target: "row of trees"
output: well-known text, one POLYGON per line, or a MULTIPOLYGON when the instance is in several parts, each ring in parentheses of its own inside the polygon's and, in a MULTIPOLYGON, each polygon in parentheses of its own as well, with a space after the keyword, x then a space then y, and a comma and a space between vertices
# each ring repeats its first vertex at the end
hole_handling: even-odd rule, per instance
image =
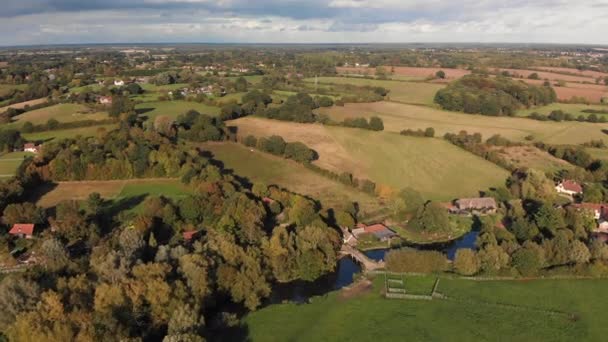
POLYGON ((536 112, 531 113, 528 117, 529 118, 541 121, 549 121, 549 120, 558 122, 565 121, 576 121, 583 122, 600 123, 604 123, 608 121, 604 115, 599 116, 594 113, 587 116, 582 115, 582 114, 577 117, 570 113, 566 113, 561 110, 554 110, 549 114, 545 116, 536 112))
POLYGON ((306 164, 310 163, 316 159, 318 159, 318 153, 301 142, 287 142, 280 136, 274 135, 267 138, 264 137, 258 138, 252 135, 247 135, 241 142, 246 146, 256 148, 262 151, 266 152, 302 163, 306 164))

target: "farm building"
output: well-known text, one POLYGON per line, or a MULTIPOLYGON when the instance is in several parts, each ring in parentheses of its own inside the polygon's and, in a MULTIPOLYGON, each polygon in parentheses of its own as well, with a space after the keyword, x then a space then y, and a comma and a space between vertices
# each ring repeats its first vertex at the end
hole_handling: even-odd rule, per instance
POLYGON ((584 191, 581 185, 574 181, 570 180, 564 180, 558 184, 555 188, 558 193, 560 193, 567 194, 571 196, 575 195, 580 194, 584 191))
POLYGON ((31 239, 33 237, 35 226, 34 224, 14 224, 9 232, 9 234, 21 238, 31 239))
POLYGON ((110 96, 100 96, 98 100, 100 104, 107 105, 111 105, 112 103, 112 97, 110 96))
POLYGON ((496 212, 497 206, 495 199, 490 197, 484 197, 482 198, 467 198, 457 199, 454 203, 454 205, 449 208, 450 212, 456 214, 492 214, 496 212))
POLYGON ((367 225, 360 223, 358 223, 355 229, 352 229, 352 234, 357 238, 364 234, 371 234, 378 238, 381 241, 386 241, 392 238, 397 236, 397 234, 383 224, 380 223, 371 225, 367 225))
POLYGON ((24 144, 24 152, 38 153, 40 150, 40 145, 37 145, 33 143, 28 143, 24 144))
POLYGON ((115 86, 124 86, 125 84, 126 83, 122 80, 115 80, 114 83, 115 86))

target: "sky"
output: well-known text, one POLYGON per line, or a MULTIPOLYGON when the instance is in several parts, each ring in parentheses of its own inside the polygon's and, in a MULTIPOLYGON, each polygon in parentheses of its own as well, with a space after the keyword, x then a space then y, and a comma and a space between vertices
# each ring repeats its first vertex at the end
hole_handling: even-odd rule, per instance
POLYGON ((0 0, 0 46, 49 44, 106 43, 200 42, 221 43, 396 43, 419 42, 475 42, 608 44, 608 0, 309 0, 305 1, 293 0, 0 0))

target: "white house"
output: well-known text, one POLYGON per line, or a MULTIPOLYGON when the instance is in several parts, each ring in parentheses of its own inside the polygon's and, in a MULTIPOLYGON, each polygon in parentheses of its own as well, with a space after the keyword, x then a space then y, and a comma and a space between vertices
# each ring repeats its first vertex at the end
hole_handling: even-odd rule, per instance
POLYGON ((560 193, 567 194, 571 196, 575 195, 580 194, 584 191, 581 185, 574 181, 570 180, 564 180, 558 184, 555 188, 558 193, 560 193))
POLYGON ((126 83, 122 80, 114 80, 114 85, 117 86, 124 86, 125 84, 126 83))
POLYGON ((38 146, 33 143, 28 143, 24 144, 24 152, 38 153, 40 150, 40 146, 38 146))

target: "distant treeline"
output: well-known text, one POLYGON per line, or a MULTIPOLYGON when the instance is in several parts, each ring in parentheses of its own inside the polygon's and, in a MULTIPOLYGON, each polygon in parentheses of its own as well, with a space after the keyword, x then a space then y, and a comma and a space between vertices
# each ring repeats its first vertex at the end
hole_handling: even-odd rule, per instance
POLYGON ((580 115, 577 117, 570 113, 567 113, 561 110, 553 110, 549 115, 545 116, 536 112, 531 113, 528 118, 537 120, 542 121, 549 121, 549 120, 558 122, 565 121, 577 121, 581 122, 602 123, 608 122, 605 116, 599 116, 594 113, 591 114, 586 117, 584 115, 580 115))

